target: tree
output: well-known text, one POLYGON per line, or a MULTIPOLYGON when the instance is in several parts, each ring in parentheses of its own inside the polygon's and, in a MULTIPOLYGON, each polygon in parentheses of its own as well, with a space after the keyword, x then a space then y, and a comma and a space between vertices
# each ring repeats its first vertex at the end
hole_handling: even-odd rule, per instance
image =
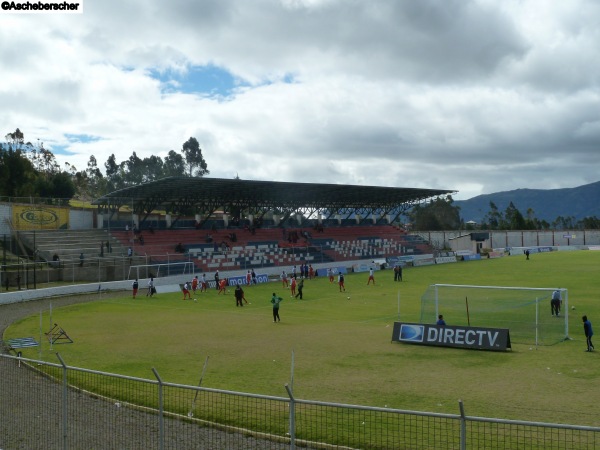
POLYGON ((183 145, 182 150, 185 160, 185 164, 188 176, 196 176, 200 177, 210 172, 207 169, 207 164, 204 159, 198 142, 195 137, 190 137, 183 145))
POLYGON ((502 215, 499 211, 497 207, 494 202, 490 202, 490 211, 486 214, 484 219, 488 226, 490 230, 496 230, 500 229, 501 222, 503 221, 502 215))
POLYGON ((432 231, 451 230, 455 230, 459 228, 461 223, 460 218, 460 208, 452 205, 454 201, 449 194, 446 198, 438 198, 430 202, 426 205, 416 205, 409 214, 414 230, 428 230, 432 231))
POLYGON ((504 220, 506 225, 506 229, 513 230, 521 230, 525 229, 525 220, 520 212, 514 205, 511 201, 505 212, 504 216, 504 220))
POLYGON ((7 142, 6 146, 0 147, 0 195, 11 196, 25 196, 36 195, 35 185, 37 174, 31 162, 25 155, 24 135, 18 128, 12 133, 7 133, 6 138, 7 142))
POLYGON ((124 163, 117 164, 114 153, 109 156, 108 160, 104 164, 106 173, 107 185, 107 191, 113 191, 125 187, 124 178, 123 180, 124 171, 123 169, 124 163))
POLYGON ((185 163, 183 157, 180 153, 175 152, 174 150, 170 150, 167 157, 165 158, 164 163, 163 170, 164 176, 170 177, 173 176, 183 176, 185 173, 185 163))

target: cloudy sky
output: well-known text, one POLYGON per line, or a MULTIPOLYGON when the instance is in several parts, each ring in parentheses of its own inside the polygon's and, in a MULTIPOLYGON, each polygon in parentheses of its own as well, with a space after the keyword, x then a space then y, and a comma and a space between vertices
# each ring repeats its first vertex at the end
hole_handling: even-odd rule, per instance
POLYGON ((113 152, 120 162, 135 152, 142 157, 178 150, 190 136, 197 137, 212 177, 245 179, 447 189, 459 191, 453 198, 461 201, 477 195, 521 188, 549 189, 575 186, 600 181, 600 2, 593 0, 186 0, 85 0, 82 14, 13 14, 0 11, 0 109, 1 137, 19 127, 33 144, 39 139, 64 162, 84 170, 92 153, 101 167, 113 152))

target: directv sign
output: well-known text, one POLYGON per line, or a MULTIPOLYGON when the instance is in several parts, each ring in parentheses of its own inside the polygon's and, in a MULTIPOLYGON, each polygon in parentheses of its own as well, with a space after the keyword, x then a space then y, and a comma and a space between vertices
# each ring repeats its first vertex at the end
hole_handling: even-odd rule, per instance
POLYGON ((500 351, 504 351, 511 347, 509 329, 451 326, 439 326, 432 324, 420 324, 395 322, 393 332, 392 341, 424 345, 462 348, 483 350, 500 351))

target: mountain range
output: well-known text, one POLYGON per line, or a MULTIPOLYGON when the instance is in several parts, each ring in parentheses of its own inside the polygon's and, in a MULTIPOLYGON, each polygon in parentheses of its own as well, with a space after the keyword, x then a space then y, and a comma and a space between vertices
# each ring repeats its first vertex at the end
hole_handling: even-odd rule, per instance
POLYGON ((560 216, 565 217, 574 217, 576 221, 593 216, 600 218, 600 181, 574 188, 552 189, 547 190, 539 189, 519 189, 477 196, 467 200, 455 201, 454 206, 460 206, 460 216, 465 222, 469 221, 482 222, 486 214, 490 212, 490 201, 497 206, 499 212, 504 213, 510 202, 527 218, 527 212, 531 207, 534 217, 540 220, 545 220, 550 223, 560 216))

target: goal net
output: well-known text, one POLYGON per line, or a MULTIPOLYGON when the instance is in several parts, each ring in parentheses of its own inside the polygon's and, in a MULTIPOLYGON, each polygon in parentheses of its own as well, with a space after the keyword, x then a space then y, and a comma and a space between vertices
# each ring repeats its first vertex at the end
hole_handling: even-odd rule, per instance
POLYGON ((194 274, 194 262, 173 262, 171 263, 144 264, 142 265, 133 265, 129 267, 128 279, 140 279, 152 277, 156 278, 176 275, 189 274, 194 274))
POLYGON ((533 345, 551 345, 568 339, 568 289, 461 285, 435 284, 429 286, 421 299, 421 323, 435 323, 441 313, 448 325, 482 327, 505 328, 509 330, 512 342, 533 345), (552 295, 557 289, 560 293, 561 301, 560 312, 558 316, 552 314, 551 303, 552 295))

